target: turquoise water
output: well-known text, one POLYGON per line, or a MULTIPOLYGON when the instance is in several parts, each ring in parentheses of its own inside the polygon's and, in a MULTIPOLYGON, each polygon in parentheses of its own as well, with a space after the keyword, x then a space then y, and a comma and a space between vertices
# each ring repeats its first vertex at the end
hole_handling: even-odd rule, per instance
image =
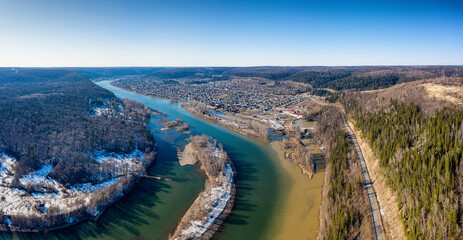
MULTIPOLYGON (((172 182, 149 179, 142 179, 136 187, 119 202, 104 212, 98 222, 84 221, 72 227, 48 233, 28 234, 0 234, 5 239, 15 238, 26 239, 167 239, 179 220, 204 186, 204 178, 195 166, 179 167, 176 147, 186 144, 185 138, 189 136, 173 129, 164 131, 159 130, 164 127, 158 122, 162 115, 152 119, 149 126, 153 133, 158 144, 158 155, 156 163, 148 169, 148 174, 173 178, 172 182)), ((110 81, 104 81, 97 84, 113 92, 117 97, 137 100, 168 115, 169 120, 180 118, 190 125, 191 134, 206 134, 216 139, 221 143, 235 165, 237 172, 236 178, 237 192, 234 209, 224 225, 217 235, 217 239, 259 239, 269 231, 269 225, 275 212, 279 186, 279 175, 283 174, 277 170, 277 157, 269 153, 268 144, 248 138, 215 124, 208 122, 193 115, 179 106, 181 102, 176 102, 148 97, 125 91, 110 85, 110 81)))

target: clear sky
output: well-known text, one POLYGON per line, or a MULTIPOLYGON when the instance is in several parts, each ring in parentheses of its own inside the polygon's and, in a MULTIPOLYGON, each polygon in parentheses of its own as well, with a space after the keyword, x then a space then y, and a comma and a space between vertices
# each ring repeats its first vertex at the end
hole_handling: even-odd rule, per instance
POLYGON ((463 65, 463 1, 398 1, 392 0, 344 1, 269 1, 236 0, 232 1, 160 0, 156 1, 82 0, 0 0, 0 66, 159 66, 250 66, 273 65, 463 65))

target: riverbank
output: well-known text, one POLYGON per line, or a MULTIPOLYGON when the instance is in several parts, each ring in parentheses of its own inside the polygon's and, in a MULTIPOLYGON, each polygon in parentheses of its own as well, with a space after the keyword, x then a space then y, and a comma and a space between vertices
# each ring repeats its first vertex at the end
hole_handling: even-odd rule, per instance
POLYGON ((293 137, 288 138, 290 139, 284 139, 279 142, 280 147, 284 153, 284 157, 291 160, 294 163, 301 169, 303 174, 307 175, 310 179, 313 177, 316 168, 314 163, 312 154, 301 141, 293 137))
MULTIPOLYGON (((283 156, 275 159, 275 163, 278 167, 278 181, 284 181, 280 184, 288 186, 277 191, 283 191, 272 201, 276 201, 278 207, 271 211, 267 207, 266 211, 271 212, 271 220, 267 219, 265 220, 261 219, 259 225, 266 224, 267 220, 269 226, 266 231, 260 234, 255 230, 255 236, 264 236, 271 239, 286 239, 285 236, 291 236, 297 239, 316 239, 318 231, 321 200, 321 195, 323 187, 324 172, 320 172, 314 175, 312 180, 305 175, 301 174, 301 169, 283 156)), ((182 103, 181 107, 201 119, 223 126, 232 131, 237 132, 245 136, 267 142, 269 141, 245 132, 241 132, 234 127, 225 125, 218 120, 209 118, 193 110, 188 108, 188 103, 182 103)), ((235 226, 236 230, 233 235, 226 230, 218 236, 226 238, 224 239, 234 239, 241 234, 238 229, 244 229, 235 226)), ((236 216, 245 213, 236 209, 236 216)), ((281 151, 279 144, 276 141, 277 146, 276 150, 281 151)), ((275 151, 267 147, 267 151, 273 152, 275 151)), ((272 174, 273 180, 276 175, 272 174)), ((248 232, 247 236, 251 236, 248 232)))
MULTIPOLYGON (((190 105, 190 103, 182 100, 177 99, 173 99, 158 97, 154 97, 146 94, 140 93, 130 89, 123 88, 114 84, 114 81, 111 81, 109 84, 114 87, 136 94, 152 98, 163 99, 163 100, 174 101, 182 102, 181 105, 184 109, 198 117, 203 119, 220 125, 251 138, 257 139, 265 142, 270 144, 270 139, 267 134, 265 137, 261 135, 248 128, 244 128, 243 126, 239 126, 235 123, 231 123, 226 120, 228 119, 220 119, 216 116, 214 117, 210 116, 200 113, 200 110, 190 105)), ((244 120, 246 119, 238 118, 244 120)), ((270 127, 273 129, 275 127, 270 127)))
POLYGON ((236 123, 230 122, 225 119, 220 118, 217 116, 212 116, 204 114, 202 114, 200 110, 194 107, 189 104, 182 103, 181 105, 184 109, 197 116, 211 122, 218 124, 227 128, 231 130, 239 133, 251 138, 257 139, 268 143, 270 142, 270 138, 268 136, 264 136, 260 134, 249 128, 247 128, 243 126, 236 123))
POLYGON ((130 154, 100 153, 94 159, 99 163, 114 166, 115 170, 124 167, 127 172, 122 176, 119 169, 113 173, 121 175, 98 184, 78 184, 67 188, 48 176, 53 169, 50 164, 19 179, 20 184, 26 185, 33 189, 47 188, 49 192, 34 192, 30 193, 22 189, 12 187, 14 175, 12 170, 16 160, 8 155, 0 154, 0 190, 2 194, 0 231, 30 233, 56 230, 66 228, 86 220, 97 221, 103 212, 118 201, 133 188, 149 166, 156 160, 156 144, 153 145, 153 152, 147 154, 137 150, 130 154))

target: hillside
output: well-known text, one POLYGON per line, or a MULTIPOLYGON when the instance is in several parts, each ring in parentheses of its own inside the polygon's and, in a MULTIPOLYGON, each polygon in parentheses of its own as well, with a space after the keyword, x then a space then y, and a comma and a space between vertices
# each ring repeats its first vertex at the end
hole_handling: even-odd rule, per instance
POLYGON ((445 78, 434 78, 406 83, 398 84, 389 88, 369 91, 355 92, 354 91, 346 92, 344 102, 355 101, 362 109, 362 111, 370 112, 380 110, 387 110, 390 106, 390 100, 396 100, 405 104, 406 105, 413 103, 419 107, 423 113, 432 114, 443 106, 452 107, 450 106, 463 107, 463 78, 451 77, 447 77, 445 78))
POLYGON ((388 87, 396 84, 432 78, 443 77, 463 77, 463 67, 455 66, 434 66, 412 67, 408 66, 388 67, 376 67, 336 67, 321 69, 317 69, 302 71, 290 76, 284 79, 308 83, 315 88, 329 88, 337 90, 352 89, 368 90, 388 87))
POLYGON ((110 92, 94 84, 89 80, 70 70, 42 69, 20 69, 2 68, 0 72, 0 157, 0 178, 2 197, 0 227, 13 227, 21 229, 29 229, 53 227, 61 225, 66 221, 72 223, 92 212, 84 209, 92 209, 97 212, 120 195, 133 181, 133 177, 141 172, 155 157, 155 142, 146 128, 150 111, 140 103, 126 100, 121 102, 110 92), (92 198, 93 195, 84 195, 103 190, 102 194, 110 194, 105 197, 92 198), (81 202, 86 197, 93 202, 81 202), (53 198, 47 198, 48 194, 53 194, 53 198), (20 194, 21 200, 15 199, 20 194), (52 204, 49 200, 58 201, 52 204), (36 210, 43 206, 43 210, 36 210), (68 216, 67 220, 62 218, 68 216))
POLYGON ((463 205, 461 201, 463 194, 463 158, 462 154, 463 148, 463 82, 462 78, 436 78, 417 81, 401 84, 385 89, 370 91, 345 93, 342 101, 345 108, 370 146, 381 170, 385 177, 388 185, 397 197, 397 204, 404 227, 406 236, 410 239, 458 239, 462 237, 462 221, 463 205))
POLYGON ((305 70, 313 69, 319 67, 281 67, 265 66, 260 67, 246 67, 234 68, 230 70, 223 73, 224 76, 233 77, 231 76, 242 77, 253 77, 264 78, 272 80, 281 80, 288 77, 292 76, 292 75, 305 70))
POLYGON ((182 67, 180 68, 169 68, 154 72, 146 76, 151 77, 158 79, 169 79, 190 78, 201 78, 212 77, 215 75, 220 75, 227 71, 233 68, 227 67, 182 67))
POLYGON ((76 72, 89 79, 104 78, 114 77, 118 77, 130 75, 146 75, 166 68, 158 67, 90 67, 87 68, 83 67, 80 68, 68 68, 68 70, 72 70, 76 72))
MULTIPOLYGON (((156 81, 160 80, 164 81, 169 80, 201 80, 206 81, 227 80, 238 77, 245 78, 258 78, 279 81, 289 81, 300 82, 309 84, 316 89, 326 89, 343 90, 347 89, 370 90, 389 87, 397 84, 440 77, 463 77, 463 67, 459 66, 369 66, 347 67, 331 67, 317 66, 285 67, 263 66, 261 67, 178 67, 152 70, 153 72, 142 77, 156 81)), ((176 82, 166 81, 170 83, 176 82)))

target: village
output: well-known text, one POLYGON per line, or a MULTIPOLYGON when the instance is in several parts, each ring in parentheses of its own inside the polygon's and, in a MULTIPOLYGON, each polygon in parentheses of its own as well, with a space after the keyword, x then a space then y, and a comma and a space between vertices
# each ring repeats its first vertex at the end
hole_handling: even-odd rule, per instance
POLYGON ((309 110, 307 108, 307 103, 310 99, 319 97, 308 94, 309 86, 301 83, 297 83, 289 81, 282 82, 259 78, 249 78, 233 77, 228 80, 216 81, 209 81, 206 78, 201 81, 189 79, 171 79, 167 81, 163 81, 150 78, 123 79, 112 83, 116 86, 149 96, 174 100, 185 101, 189 103, 187 110, 192 111, 198 115, 205 115, 229 127, 242 128, 250 123, 249 121, 256 121, 270 128, 275 131, 283 131, 286 125, 295 119, 304 118, 309 110))

